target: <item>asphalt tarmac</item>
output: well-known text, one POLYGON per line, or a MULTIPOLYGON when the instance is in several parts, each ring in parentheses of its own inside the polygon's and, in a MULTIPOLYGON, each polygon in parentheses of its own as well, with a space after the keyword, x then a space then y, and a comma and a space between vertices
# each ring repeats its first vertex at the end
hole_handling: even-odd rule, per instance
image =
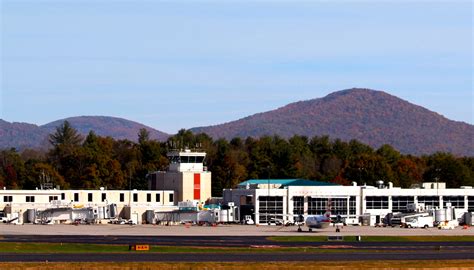
POLYGON ((364 236, 361 242, 341 242, 337 241, 327 242, 299 242, 295 241, 281 242, 276 242, 271 240, 265 236, 146 236, 128 236, 122 235, 108 236, 86 235, 79 236, 77 235, 5 235, 0 237, 0 242, 18 242, 61 243, 109 244, 121 245, 140 244, 144 244, 166 246, 184 246, 207 247, 241 247, 264 246, 299 247, 317 247, 331 245, 348 245, 354 248, 365 249, 437 249, 440 247, 450 249, 468 249, 474 251, 474 241, 438 242, 363 242, 364 236))
POLYGON ((290 262, 299 261, 357 261, 380 260, 459 260, 474 259, 474 252, 451 252, 429 251, 421 252, 361 253, 356 252, 346 253, 279 253, 275 254, 243 253, 222 254, 206 253, 195 254, 189 253, 128 253, 100 254, 96 253, 66 254, 35 254, 3 253, 0 257, 0 262, 101 262, 259 262, 282 261, 290 262))
MULTIPOLYGON (((0 235, 74 235, 78 236, 89 235, 104 236, 102 235, 119 236, 165 236, 291 236, 314 235, 334 235, 336 228, 330 227, 323 229, 313 230, 313 232, 308 232, 307 228, 303 228, 304 232, 297 232, 297 226, 284 227, 280 226, 227 225, 209 226, 186 226, 182 225, 174 226, 141 225, 132 226, 128 225, 113 225, 109 224, 93 225, 82 225, 76 226, 63 224, 55 225, 35 225, 31 224, 19 225, 11 225, 0 223, 0 235)), ((464 229, 461 226, 453 230, 440 230, 436 228, 420 229, 390 228, 377 228, 366 226, 344 226, 337 234, 343 236, 368 236, 372 235, 395 236, 438 236, 442 235, 449 236, 470 235, 474 236, 474 228, 464 229)))
POLYGON ((431 228, 426 229, 376 228, 360 226, 354 226, 344 227, 339 236, 362 236, 362 242, 275 242, 268 239, 269 236, 298 235, 317 235, 322 236, 335 235, 334 228, 329 228, 311 233, 298 233, 294 227, 258 226, 226 225, 216 227, 184 226, 170 226, 164 227, 147 225, 135 226, 109 225, 76 226, 66 225, 56 225, 48 226, 32 225, 10 226, 0 224, 0 242, 52 243, 77 243, 127 245, 134 244, 145 244, 167 246, 228 247, 248 247, 257 248, 264 246, 293 247, 319 247, 325 249, 339 248, 337 252, 307 253, 246 253, 242 254, 238 253, 141 253, 137 252, 109 253, 42 254, 36 253, 29 254, 21 253, 0 253, 0 262, 153 262, 204 262, 208 261, 221 262, 240 262, 244 261, 255 262, 278 261, 348 261, 385 260, 455 260, 474 259, 474 242, 364 242, 364 236, 369 235, 447 235, 474 235, 474 229, 464 230, 460 228, 453 230, 445 231, 431 228), (370 250, 363 253, 359 250, 370 250))

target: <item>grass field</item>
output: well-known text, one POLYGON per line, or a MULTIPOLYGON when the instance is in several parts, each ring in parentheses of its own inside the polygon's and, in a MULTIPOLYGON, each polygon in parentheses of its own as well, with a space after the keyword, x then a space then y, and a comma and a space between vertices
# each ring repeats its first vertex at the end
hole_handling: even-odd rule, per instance
POLYGON ((67 243, 63 244, 49 243, 6 243, 8 242, 0 244, 0 255, 7 252, 10 253, 112 253, 135 252, 175 253, 271 253, 306 252, 321 253, 350 252, 354 251, 361 252, 374 252, 376 251, 359 249, 355 250, 347 249, 329 249, 313 247, 280 247, 268 248, 262 247, 256 248, 240 247, 190 247, 168 246, 150 246, 150 251, 129 251, 129 247, 126 245, 112 245, 90 244, 81 244, 67 243))
POLYGON ((474 260, 464 260, 460 261, 384 261, 358 262, 282 262, 248 263, 218 263, 214 262, 204 263, 0 263, 0 269, 5 270, 103 270, 183 270, 226 270, 230 269, 241 270, 284 270, 335 269, 473 269, 474 260))

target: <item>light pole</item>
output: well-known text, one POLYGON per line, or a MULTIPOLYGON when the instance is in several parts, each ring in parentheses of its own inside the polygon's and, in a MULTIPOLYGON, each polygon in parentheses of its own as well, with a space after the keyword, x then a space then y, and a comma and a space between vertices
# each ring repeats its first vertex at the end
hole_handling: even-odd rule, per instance
POLYGON ((270 225, 270 222, 268 218, 269 206, 268 208, 270 197, 270 166, 267 166, 267 191, 268 191, 266 203, 266 217, 268 225, 270 225))
POLYGON ((359 172, 359 185, 363 184, 361 182, 362 170, 364 170, 364 167, 360 167, 358 168, 359 172))
MULTIPOLYGON (((439 182, 439 173, 441 170, 440 168, 436 168, 435 170, 436 174, 435 178, 434 178, 436 183, 437 197, 438 202, 440 202, 439 193, 439 185, 438 180, 439 182)), ((440 210, 442 206, 441 204, 440 204, 439 205, 440 210)))

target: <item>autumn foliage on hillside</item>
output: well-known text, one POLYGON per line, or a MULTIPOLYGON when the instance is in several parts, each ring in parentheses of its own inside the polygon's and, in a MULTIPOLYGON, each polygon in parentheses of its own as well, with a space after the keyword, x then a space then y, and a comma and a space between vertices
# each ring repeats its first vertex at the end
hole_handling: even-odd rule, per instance
POLYGON ((96 116, 78 116, 56 121, 40 126, 24 123, 10 123, 0 119, 0 148, 9 148, 13 147, 17 149, 25 149, 29 148, 42 149, 47 149, 51 146, 48 142, 48 135, 52 132, 66 120, 73 125, 81 135, 85 136, 91 131, 98 135, 106 137, 109 136, 115 139, 126 139, 137 142, 137 134, 140 129, 146 129, 150 134, 150 138, 162 141, 165 141, 170 135, 136 122, 116 117, 96 116))
POLYGON ((205 134, 194 134, 190 131, 183 130, 163 143, 152 139, 146 129, 139 130, 137 143, 127 140, 116 140, 110 137, 101 137, 92 132, 84 137, 68 122, 64 123, 48 136, 52 148, 47 151, 24 150, 20 153, 14 149, 0 150, 0 187, 31 189, 38 187, 45 175, 61 188, 76 188, 97 189, 102 186, 111 189, 147 189, 146 175, 151 171, 166 170, 168 163, 166 153, 174 148, 198 147, 207 153, 206 164, 212 173, 213 196, 221 196, 222 189, 235 187, 239 183, 248 179, 287 178, 300 178, 337 183, 343 185, 349 185, 353 182, 360 184, 374 185, 377 180, 391 182, 396 186, 406 187, 426 181, 431 182, 436 180, 447 183, 448 187, 458 187, 462 185, 474 185, 474 157, 457 157, 451 154, 441 152, 426 156, 403 155, 389 144, 375 149, 356 140, 346 142, 326 136, 314 137, 296 136, 286 139, 277 136, 256 138, 249 137, 242 139, 237 137, 230 140, 221 139, 215 140, 205 134))
POLYGON ((293 103, 279 109, 263 113, 256 114, 239 120, 220 125, 191 129, 197 133, 204 132, 214 138, 255 137, 279 135, 284 138, 289 138, 295 135, 301 135, 309 137, 326 135, 346 141, 357 140, 373 147, 378 148, 385 144, 389 144, 406 154, 431 154, 437 152, 448 152, 462 156, 474 156, 474 126, 465 123, 452 121, 436 113, 383 92, 366 89, 350 89, 333 93, 323 98, 293 103))

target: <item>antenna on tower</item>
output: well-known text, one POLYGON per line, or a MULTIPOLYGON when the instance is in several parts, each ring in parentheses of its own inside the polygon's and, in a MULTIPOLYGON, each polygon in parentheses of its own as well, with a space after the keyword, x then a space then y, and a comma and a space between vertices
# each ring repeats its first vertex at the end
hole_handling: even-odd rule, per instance
POLYGON ((45 174, 44 170, 43 169, 39 177, 40 179, 40 186, 41 190, 46 189, 53 189, 53 183, 49 174, 45 174))

